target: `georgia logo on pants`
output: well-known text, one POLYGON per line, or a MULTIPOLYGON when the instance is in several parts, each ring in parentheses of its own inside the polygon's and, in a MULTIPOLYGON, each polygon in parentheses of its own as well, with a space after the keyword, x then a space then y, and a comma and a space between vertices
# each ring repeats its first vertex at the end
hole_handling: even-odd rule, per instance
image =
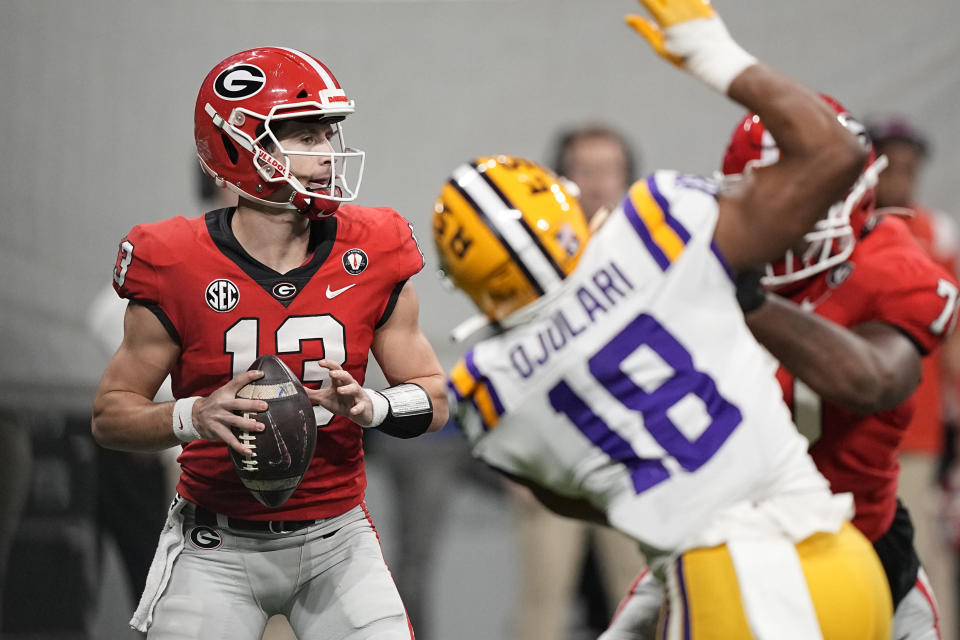
POLYGON ((203 550, 213 550, 219 548, 222 544, 222 538, 219 532, 208 527, 200 526, 194 528, 190 531, 189 538, 191 543, 197 548, 203 550))

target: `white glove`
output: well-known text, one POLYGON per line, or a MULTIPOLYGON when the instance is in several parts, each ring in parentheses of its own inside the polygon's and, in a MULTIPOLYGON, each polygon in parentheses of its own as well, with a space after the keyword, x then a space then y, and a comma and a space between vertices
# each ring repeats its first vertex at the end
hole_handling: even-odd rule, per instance
POLYGON ((726 94, 730 84, 740 73, 757 62, 756 58, 749 54, 733 40, 722 21, 707 0, 640 0, 653 17, 657 24, 639 15, 627 15, 624 21, 646 39, 658 54, 677 66, 686 70, 706 84, 720 92, 726 94))

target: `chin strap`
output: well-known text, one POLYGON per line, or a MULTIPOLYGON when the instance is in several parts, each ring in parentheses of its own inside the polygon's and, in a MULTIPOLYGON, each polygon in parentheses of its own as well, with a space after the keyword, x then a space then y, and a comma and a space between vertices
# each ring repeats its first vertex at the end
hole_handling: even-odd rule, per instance
POLYGON ((481 339, 493 336, 499 332, 497 323, 491 320, 484 314, 478 314, 468 318, 455 327, 450 333, 450 339, 455 343, 462 343, 473 337, 478 335, 481 339))
MULTIPOLYGON (((301 214, 311 219, 316 220, 328 217, 334 214, 339 207, 340 201, 329 198, 323 196, 321 190, 315 197, 308 197, 298 192, 294 191, 290 198, 290 202, 297 210, 301 214)), ((340 186, 334 186, 334 192, 336 197, 341 197, 342 193, 340 186)))

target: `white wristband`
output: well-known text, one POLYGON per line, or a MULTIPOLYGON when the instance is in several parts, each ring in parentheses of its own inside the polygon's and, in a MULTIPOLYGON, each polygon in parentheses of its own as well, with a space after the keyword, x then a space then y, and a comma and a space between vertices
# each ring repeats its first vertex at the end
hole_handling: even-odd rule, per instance
POLYGON ((684 68, 700 80, 721 93, 726 94, 730 84, 740 73, 757 62, 756 58, 747 52, 731 37, 720 17, 713 17, 682 22, 664 29, 665 38, 664 46, 667 51, 684 59, 684 68))
POLYGON ((202 438, 192 422, 192 410, 193 406, 200 397, 191 397, 176 400, 173 410, 172 425, 173 432, 180 441, 186 443, 202 438))
POLYGON ((373 408, 373 415, 371 419, 368 423, 357 423, 364 428, 375 428, 381 425, 388 415, 390 406, 387 398, 378 392, 368 388, 363 388, 363 390, 371 401, 373 408))

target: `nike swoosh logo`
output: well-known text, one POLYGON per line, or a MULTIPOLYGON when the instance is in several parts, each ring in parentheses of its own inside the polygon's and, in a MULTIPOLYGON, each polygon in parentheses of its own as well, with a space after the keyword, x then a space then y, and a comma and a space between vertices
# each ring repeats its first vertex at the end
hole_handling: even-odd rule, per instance
POLYGON ((326 290, 326 295, 327 299, 332 299, 337 296, 351 288, 357 285, 356 283, 345 286, 339 289, 332 290, 330 288, 328 284, 326 290))

